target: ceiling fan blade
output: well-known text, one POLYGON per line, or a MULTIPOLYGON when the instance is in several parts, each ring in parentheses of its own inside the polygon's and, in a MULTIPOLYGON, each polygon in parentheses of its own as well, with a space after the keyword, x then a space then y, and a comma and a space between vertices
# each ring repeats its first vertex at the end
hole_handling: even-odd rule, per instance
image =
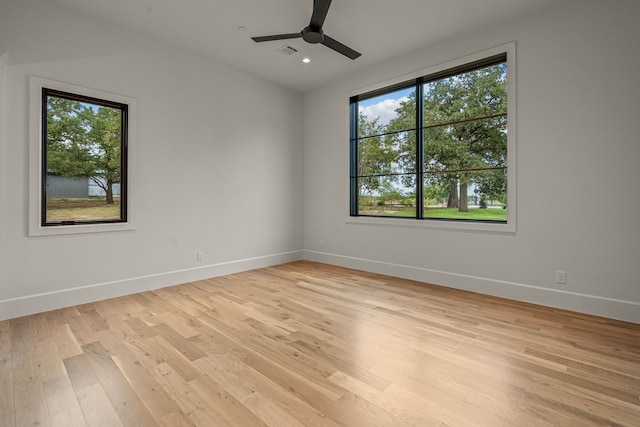
POLYGON ((291 33, 274 35, 266 36, 252 37, 252 39, 256 42, 262 42, 280 40, 297 38, 301 38, 302 37, 302 33, 298 32, 300 33, 291 33))
POLYGON ((314 0, 312 17, 309 26, 315 30, 321 29, 325 20, 327 14, 332 1, 333 0, 314 0))
POLYGON ((330 37, 325 34, 322 43, 324 46, 328 47, 341 54, 348 57, 353 60, 361 56, 361 54, 345 45, 330 37))

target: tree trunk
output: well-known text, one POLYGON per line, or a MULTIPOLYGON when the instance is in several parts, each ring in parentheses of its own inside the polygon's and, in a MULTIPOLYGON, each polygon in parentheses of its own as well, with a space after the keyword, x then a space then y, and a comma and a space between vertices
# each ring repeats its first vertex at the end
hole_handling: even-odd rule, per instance
POLYGON ((113 191, 113 183, 111 180, 107 180, 106 197, 106 203, 109 204, 114 204, 113 191))
POLYGON ((457 208, 459 203, 458 194, 458 188, 457 184, 458 184, 456 179, 451 179, 450 182, 450 192, 447 204, 447 208, 457 208))
POLYGON ((459 208, 459 212, 468 212, 468 198, 467 194, 468 188, 467 190, 468 184, 465 182, 461 181, 460 184, 459 208))

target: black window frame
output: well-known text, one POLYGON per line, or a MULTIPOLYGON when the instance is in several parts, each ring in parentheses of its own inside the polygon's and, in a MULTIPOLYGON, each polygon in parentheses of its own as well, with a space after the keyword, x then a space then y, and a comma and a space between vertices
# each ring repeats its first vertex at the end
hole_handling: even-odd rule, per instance
POLYGON ((128 223, 128 174, 129 104, 60 90, 42 86, 41 91, 41 153, 40 188, 40 227, 47 227, 74 226, 81 225, 114 224, 128 223), (47 164, 47 113, 49 96, 121 110, 121 123, 120 130, 121 134, 120 159, 120 218, 76 220, 47 221, 47 175, 48 171, 47 164))
MULTIPOLYGON (((403 130, 416 132, 415 178, 416 186, 415 190, 416 194, 415 200, 416 210, 415 216, 400 216, 361 214, 359 207, 358 179, 362 177, 358 173, 358 142, 372 136, 359 137, 358 132, 359 109, 358 104, 363 101, 404 89, 413 88, 416 94, 416 99, 422 99, 425 84, 438 80, 477 70, 494 65, 506 64, 509 69, 508 50, 478 60, 472 61, 412 79, 359 94, 349 97, 349 216, 356 218, 371 218, 397 220, 426 220, 434 222, 483 223, 506 225, 509 221, 508 217, 504 220, 467 219, 447 218, 433 218, 425 217, 423 208, 424 200, 424 186, 419 184, 423 179, 424 175, 430 173, 424 169, 424 130, 430 127, 423 123, 424 116, 423 103, 416 103, 416 127, 403 130)), ((506 175, 510 167, 507 155, 506 155, 504 170, 506 175)), ((509 106, 504 114, 509 123, 509 106)), ((511 95, 507 94, 507 105, 509 105, 511 95)), ((507 71, 507 79, 512 78, 507 71)), ((507 154, 509 144, 506 141, 507 154)), ((482 119, 481 117, 472 120, 482 119)))

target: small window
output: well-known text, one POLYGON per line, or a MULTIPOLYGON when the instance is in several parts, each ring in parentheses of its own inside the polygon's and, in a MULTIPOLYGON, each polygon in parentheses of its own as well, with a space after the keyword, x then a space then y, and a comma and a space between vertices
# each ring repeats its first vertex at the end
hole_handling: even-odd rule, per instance
POLYGON ((127 222, 127 105, 119 103, 43 88, 42 93, 43 120, 42 204, 41 224, 45 226, 127 222))
POLYGON ((133 229, 131 218, 131 186, 132 142, 135 124, 135 99, 115 94, 31 76, 31 131, 30 236, 129 230, 133 229))
POLYGON ((507 196, 508 158, 507 53, 495 55, 350 97, 350 217, 397 218, 436 221, 506 224, 510 200, 507 196))

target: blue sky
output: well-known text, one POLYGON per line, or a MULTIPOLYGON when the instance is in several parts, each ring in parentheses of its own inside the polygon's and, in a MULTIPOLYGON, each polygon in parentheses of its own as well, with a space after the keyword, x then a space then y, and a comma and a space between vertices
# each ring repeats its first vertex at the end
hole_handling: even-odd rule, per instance
POLYGON ((413 92, 414 88, 408 88, 359 102, 359 111, 363 113, 367 118, 371 120, 378 116, 381 124, 386 125, 395 115, 395 111, 403 100, 407 99, 409 94, 413 92))

